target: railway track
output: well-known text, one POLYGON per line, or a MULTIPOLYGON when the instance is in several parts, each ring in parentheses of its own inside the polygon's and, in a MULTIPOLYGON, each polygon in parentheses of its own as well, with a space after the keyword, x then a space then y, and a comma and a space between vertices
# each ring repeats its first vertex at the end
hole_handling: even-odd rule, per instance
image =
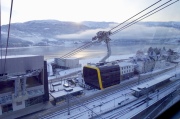
MULTIPOLYGON (((137 85, 137 83, 138 79, 135 79, 128 82, 129 83, 125 82, 121 82, 121 84, 119 85, 114 86, 99 92, 93 95, 89 96, 82 96, 84 97, 79 98, 83 104, 88 104, 107 97, 117 93, 120 91, 126 90, 127 89, 133 86, 137 85)), ((62 112, 63 113, 67 113, 67 104, 68 103, 65 102, 61 103, 61 104, 51 108, 45 110, 36 114, 35 114, 31 117, 28 118, 44 118, 49 117, 49 118, 53 117, 52 118, 58 115, 62 112)), ((71 106, 71 110, 73 110, 80 106, 78 103, 74 102, 71 101, 71 106)), ((152 79, 150 78, 146 78, 148 79, 141 78, 140 83, 146 82, 147 81, 152 79)), ((163 75, 161 74, 155 73, 157 74, 152 75, 152 73, 151 75, 150 73, 148 77, 160 75, 163 75)), ((163 73, 167 71, 167 70, 165 71, 161 71, 161 73, 163 73)), ((168 69, 170 70, 173 68, 168 69)))
MULTIPOLYGON (((130 88, 131 87, 135 86, 136 85, 135 83, 137 82, 137 78, 136 80, 133 80, 127 84, 126 83, 122 83, 119 85, 115 87, 112 87, 110 90, 109 88, 107 92, 106 89, 102 91, 101 91, 101 95, 99 96, 98 97, 99 93, 96 94, 92 96, 89 97, 87 97, 91 99, 87 99, 89 100, 85 99, 87 98, 83 99, 88 101, 85 101, 85 102, 81 100, 81 103, 82 101, 84 105, 87 105, 94 102, 107 97, 111 95, 115 94, 119 92, 130 88), (102 94, 102 92, 103 92, 105 93, 102 94)), ((60 115, 64 113, 67 113, 67 106, 65 106, 63 110, 55 112, 55 113, 48 115, 45 117, 43 117, 43 119, 57 117, 55 116, 60 115)), ((77 104, 72 106, 71 107, 71 111, 72 111, 82 106, 83 105, 79 105, 77 104)), ((140 83, 147 82, 145 81, 151 80, 151 78, 149 79, 144 79, 140 81, 140 83)), ((122 97, 123 96, 119 96, 118 98, 122 97)), ((77 114, 76 116, 80 115, 81 114, 77 114)), ((66 104, 65 101, 64 104, 66 104)), ((94 108, 96 108, 95 106, 94 108)))
MULTIPOLYGON (((104 119, 119 119, 125 114, 129 112, 134 109, 135 109, 144 104, 147 102, 146 95, 144 95, 144 96, 140 98, 137 102, 137 103, 131 105, 130 103, 130 106, 126 107, 126 108, 119 111, 118 108, 114 113, 112 110, 111 114, 107 114, 107 116, 103 116, 104 119)), ((170 83, 168 87, 166 85, 165 87, 161 89, 161 93, 165 92, 166 91, 170 89, 168 88, 173 88, 179 85, 180 81, 177 83, 178 82, 174 82, 170 83)), ((156 98, 157 96, 157 94, 156 93, 152 93, 149 97, 151 99, 156 98)), ((98 119, 99 119, 99 117, 95 117, 98 119)))

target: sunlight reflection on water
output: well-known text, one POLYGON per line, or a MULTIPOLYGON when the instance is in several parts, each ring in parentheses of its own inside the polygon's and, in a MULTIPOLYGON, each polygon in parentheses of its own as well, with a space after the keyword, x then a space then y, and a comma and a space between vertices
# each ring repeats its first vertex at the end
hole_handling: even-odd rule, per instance
MULTIPOLYGON (((60 57, 68 53, 81 46, 82 44, 81 45, 69 46, 50 46, 36 47, 18 48, 13 48, 8 49, 8 55, 44 55, 45 59, 48 59, 56 57, 60 57)), ((118 46, 112 45, 114 46, 111 46, 112 51, 112 55, 128 54, 132 54, 136 53, 136 51, 142 49, 145 53, 150 46, 155 47, 161 48, 165 46, 167 48, 165 49, 172 48, 177 48, 180 46, 176 45, 162 45, 164 46, 158 45, 124 45, 118 46)), ((76 58, 84 59, 85 58, 100 57, 105 56, 107 50, 105 45, 101 45, 97 46, 97 45, 89 48, 80 52, 80 53, 74 55, 73 57, 76 58)), ((5 51, 4 49, 3 51, 5 51)))

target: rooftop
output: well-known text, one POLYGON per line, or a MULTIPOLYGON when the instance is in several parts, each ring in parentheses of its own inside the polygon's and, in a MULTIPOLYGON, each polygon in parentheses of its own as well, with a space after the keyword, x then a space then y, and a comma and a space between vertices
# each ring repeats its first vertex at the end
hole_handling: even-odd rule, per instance
MULTIPOLYGON (((8 58, 18 58, 27 57, 31 57, 40 56, 38 55, 12 55, 5 57, 8 58)), ((4 57, 6 56, 2 56, 2 59, 6 58, 4 57)))

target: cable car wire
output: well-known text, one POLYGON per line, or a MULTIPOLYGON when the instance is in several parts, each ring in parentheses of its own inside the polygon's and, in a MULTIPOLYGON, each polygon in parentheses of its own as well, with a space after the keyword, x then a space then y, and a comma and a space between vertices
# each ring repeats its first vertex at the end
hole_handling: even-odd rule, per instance
POLYGON ((123 22, 116 26, 110 30, 108 31, 111 31, 116 28, 125 23, 131 19, 142 13, 155 5, 161 1, 163 0, 160 0, 158 1, 146 8, 139 12, 133 16, 129 18, 123 22))
POLYGON ((79 47, 68 53, 60 57, 62 58, 67 56, 74 52, 75 52, 84 47, 87 45, 91 44, 93 42, 89 42, 79 47))
POLYGON ((6 47, 5 55, 4 66, 4 71, 3 69, 4 72, 2 73, 5 73, 6 67, 6 63, 7 51, 9 43, 10 31, 11 22, 12 12, 13 4, 13 0, 11 0, 11 4, 10 13, 9 19, 8 30, 7 38, 6 47))
POLYGON ((1 53, 1 65, 0 65, 2 68, 2 42, 1 29, 1 0, 0 1, 0 41, 1 53))
POLYGON ((60 58, 66 58, 70 57, 74 55, 87 48, 88 48, 97 42, 97 41, 93 42, 90 42, 92 43, 85 46, 80 49, 75 50, 77 51, 72 52, 69 54, 63 57, 60 58))
MULTIPOLYGON (((176 1, 172 3, 168 4, 168 3, 172 1, 173 0, 170 0, 160 5, 154 9, 146 13, 135 20, 134 20, 131 22, 114 31, 113 31, 111 35, 113 35, 120 31, 121 31, 131 26, 144 19, 156 13, 169 6, 179 1, 179 0, 176 1), (162 6, 166 5, 167 3, 168 5, 164 7, 162 6), (161 8, 162 7, 164 8, 161 8), (155 11, 156 10, 158 11, 155 11)), ((84 49, 85 49, 91 46, 92 44, 90 43, 88 44, 86 44, 80 47, 69 53, 63 56, 65 57, 62 58, 66 58, 72 56, 74 54, 76 54, 84 49)), ((142 13, 148 9, 161 1, 162 0, 160 0, 156 2, 143 10, 131 17, 118 25, 110 30, 108 31, 111 31, 121 25, 125 23, 131 19, 142 13)), ((93 44, 96 43, 95 41, 93 44)))
POLYGON ((172 0, 170 0, 164 3, 165 3, 148 12, 149 12, 139 17, 140 17, 135 20, 127 24, 128 24, 118 29, 116 31, 113 32, 113 31, 111 35, 113 35, 116 34, 118 32, 123 30, 137 23, 138 22, 162 10, 161 10, 179 1, 179 0, 176 1, 169 4, 170 4, 164 7, 163 6, 169 3, 169 2, 171 2, 172 0), (159 8, 163 7, 162 9, 159 8), (150 14, 151 12, 152 14, 150 14), (145 17, 143 18, 143 17, 145 17), (159 9, 159 10, 158 10, 159 9), (155 10, 156 10, 156 11, 155 10), (154 11, 155 11, 155 12, 154 11), (152 13, 153 12, 153 13, 152 13), (142 19, 141 19, 142 18, 142 19), (139 20, 140 19, 140 20, 139 20))
MULTIPOLYGON (((161 1, 163 0, 160 0, 156 2, 143 10, 136 14, 130 18, 121 23, 115 27, 110 30, 108 31, 110 31, 125 23, 131 19, 135 17, 141 13, 145 11, 155 5, 161 1)), ((80 49, 84 49, 84 46, 86 47, 87 44, 90 44, 88 43, 84 45, 83 46, 79 47, 76 49, 62 56, 61 58, 66 58, 70 56, 72 56, 70 55, 75 53, 73 52, 77 52, 82 50, 80 49)))

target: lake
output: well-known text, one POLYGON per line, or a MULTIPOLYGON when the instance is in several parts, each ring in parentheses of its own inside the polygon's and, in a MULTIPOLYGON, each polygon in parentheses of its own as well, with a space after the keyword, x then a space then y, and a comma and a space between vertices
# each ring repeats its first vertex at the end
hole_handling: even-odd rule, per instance
MULTIPOLYGON (((45 46, 27 47, 9 48, 8 51, 8 55, 44 55, 44 60, 49 59, 57 57, 60 57, 77 48, 83 45, 81 44, 73 44, 75 45, 65 46, 45 46)), ((111 46, 112 54, 113 55, 130 54, 135 54, 137 50, 142 50, 146 52, 149 47, 154 47, 152 48, 158 47, 156 48, 161 48, 165 46, 167 50, 168 49, 171 48, 176 49, 180 47, 177 45, 148 45, 138 44, 136 45, 120 45, 122 46, 113 45, 111 46)), ((106 51, 107 51, 105 43, 104 45, 99 45, 91 46, 90 48, 86 49, 79 53, 73 56, 74 57, 82 59, 87 58, 98 57, 102 57, 106 55, 106 51)), ((3 54, 4 56, 5 49, 3 49, 3 54)))

